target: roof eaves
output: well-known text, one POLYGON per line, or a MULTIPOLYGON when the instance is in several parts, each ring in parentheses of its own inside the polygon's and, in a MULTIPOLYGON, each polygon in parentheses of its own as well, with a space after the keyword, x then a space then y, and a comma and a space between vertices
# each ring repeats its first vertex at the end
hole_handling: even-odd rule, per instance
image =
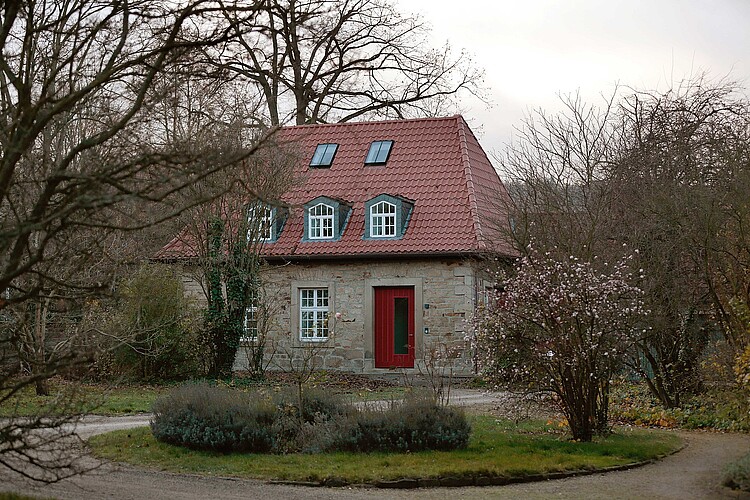
POLYGON ((352 260, 359 260, 363 259, 378 260, 410 259, 419 258, 431 258, 435 259, 444 258, 462 258, 477 257, 483 253, 480 251, 474 250, 470 251, 427 252, 392 252, 370 253, 330 254, 266 255, 261 257, 268 261, 280 261, 293 262, 297 261, 352 260))
POLYGON ((196 256, 180 255, 155 255, 147 259, 151 262, 156 262, 166 264, 175 264, 179 263, 186 264, 198 263, 200 259, 196 256))

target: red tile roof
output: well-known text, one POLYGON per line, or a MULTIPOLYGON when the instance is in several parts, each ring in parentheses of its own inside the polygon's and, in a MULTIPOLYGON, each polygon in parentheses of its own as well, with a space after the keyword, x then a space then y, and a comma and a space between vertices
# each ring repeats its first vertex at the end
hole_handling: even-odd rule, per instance
MULTIPOLYGON (((304 180, 282 198, 292 207, 287 221, 277 241, 265 244, 263 252, 266 256, 286 258, 448 254, 470 254, 493 248, 509 255, 514 253, 506 245, 498 244, 496 221, 505 220, 496 201, 508 195, 485 153, 462 117, 458 115, 453 117, 371 122, 363 122, 285 127, 276 132, 279 144, 295 148, 302 157, 296 171, 304 180), (414 206, 405 234, 398 240, 380 240, 364 239, 365 225, 365 202, 381 194, 388 194, 413 200, 414 206), (303 241, 303 205, 319 196, 344 200, 352 206, 350 218, 341 238, 336 241, 303 241), (370 166, 363 164, 370 145, 375 140, 394 140, 387 165, 370 166), (317 145, 336 142, 339 146, 331 168, 310 168, 309 164, 317 145)), ((186 256, 183 243, 176 239, 160 251, 157 258, 186 256)))

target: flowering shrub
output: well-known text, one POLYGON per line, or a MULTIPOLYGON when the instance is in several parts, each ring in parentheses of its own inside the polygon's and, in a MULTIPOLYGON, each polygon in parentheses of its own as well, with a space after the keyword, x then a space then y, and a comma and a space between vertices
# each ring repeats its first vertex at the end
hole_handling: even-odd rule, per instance
POLYGON ((625 352, 639 335, 638 322, 645 314, 640 289, 631 284, 633 277, 626 258, 612 265, 605 262, 582 262, 574 256, 556 261, 549 254, 536 255, 520 260, 515 275, 505 281, 504 290, 496 295, 495 302, 479 312, 475 320, 475 341, 479 364, 484 375, 499 384, 525 387, 532 391, 549 391, 558 395, 574 439, 589 441, 595 432, 607 430, 609 380, 621 366, 625 352))

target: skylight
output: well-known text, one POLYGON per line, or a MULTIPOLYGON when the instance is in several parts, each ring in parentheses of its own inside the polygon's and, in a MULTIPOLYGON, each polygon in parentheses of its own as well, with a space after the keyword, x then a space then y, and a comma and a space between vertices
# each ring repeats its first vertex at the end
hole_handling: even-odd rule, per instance
POLYGON ((310 163, 310 167, 329 167, 332 165, 333 159, 338 147, 338 144, 330 143, 325 144, 319 144, 317 147, 310 163))
POLYGON ((393 140, 385 140, 383 141, 374 141, 371 145, 365 160, 365 164, 375 165, 380 164, 385 164, 387 161, 393 144, 393 140))

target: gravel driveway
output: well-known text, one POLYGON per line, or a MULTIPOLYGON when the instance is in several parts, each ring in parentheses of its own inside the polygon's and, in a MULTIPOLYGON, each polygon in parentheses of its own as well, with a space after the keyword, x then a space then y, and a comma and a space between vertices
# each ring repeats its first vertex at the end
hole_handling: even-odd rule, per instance
MULTIPOLYGON (((55 484, 41 487, 2 482, 0 489, 63 499, 184 499, 189 500, 262 498, 267 499, 410 499, 415 498, 462 499, 509 498, 517 499, 556 498, 572 499, 589 498, 639 498, 662 499, 746 498, 750 497, 720 486, 720 477, 723 466, 750 451, 750 435, 678 431, 687 444, 683 450, 657 463, 632 470, 550 481, 492 487, 438 488, 430 489, 390 490, 359 488, 319 488, 268 484, 260 481, 195 476, 143 470, 126 465, 104 464, 94 472, 55 484)), ((149 415, 127 417, 91 417, 79 426, 79 433, 83 438, 116 429, 148 425, 149 415)), ((491 397, 477 391, 462 391, 456 394, 458 404, 475 405, 491 404, 491 397)))

